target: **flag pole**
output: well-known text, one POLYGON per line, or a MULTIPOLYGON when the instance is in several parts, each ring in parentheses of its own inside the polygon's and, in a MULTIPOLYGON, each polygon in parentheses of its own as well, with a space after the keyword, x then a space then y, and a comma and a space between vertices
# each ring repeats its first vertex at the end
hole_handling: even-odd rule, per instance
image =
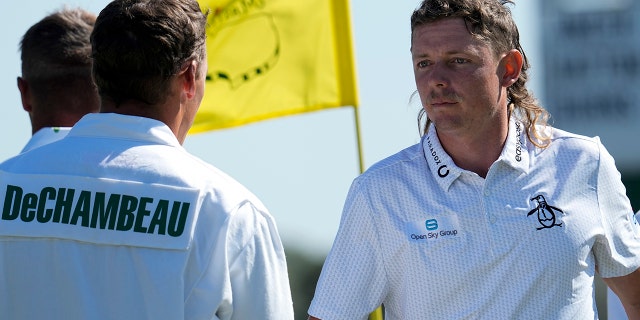
POLYGON ((353 106, 354 114, 354 119, 356 135, 357 145, 359 164, 359 173, 361 174, 363 173, 365 169, 364 165, 363 152, 361 134, 359 116, 359 107, 355 106, 353 106))
POLYGON ((380 306, 373 312, 369 315, 369 320, 383 320, 384 318, 382 310, 382 307, 380 306))

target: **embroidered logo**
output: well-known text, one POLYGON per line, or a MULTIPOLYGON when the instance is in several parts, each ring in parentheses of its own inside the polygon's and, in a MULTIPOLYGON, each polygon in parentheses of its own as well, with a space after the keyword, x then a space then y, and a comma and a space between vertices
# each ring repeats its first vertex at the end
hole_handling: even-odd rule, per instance
POLYGON ((435 217, 424 220, 411 221, 407 222, 405 227, 406 233, 409 237, 410 241, 416 241, 420 242, 425 241, 444 241, 441 239, 454 239, 459 238, 462 234, 457 216, 438 216, 437 219, 435 217))
POLYGON ((522 129, 521 124, 520 122, 516 122, 515 127, 516 125, 516 141, 515 160, 519 162, 522 160, 522 155, 523 143, 521 139, 522 139, 522 129))
POLYGON ((558 212, 564 214, 563 210, 553 206, 549 205, 543 195, 538 195, 533 198, 529 201, 537 201, 537 206, 527 214, 527 217, 537 212, 537 218, 541 226, 536 229, 539 230, 549 228, 556 226, 562 227, 562 223, 557 223, 556 213, 558 212))
POLYGON ((428 147, 435 164, 435 165, 439 166, 437 170, 438 175, 441 179, 447 177, 450 172, 447 166, 448 165, 443 164, 432 144, 430 137, 428 135, 427 140, 428 147))

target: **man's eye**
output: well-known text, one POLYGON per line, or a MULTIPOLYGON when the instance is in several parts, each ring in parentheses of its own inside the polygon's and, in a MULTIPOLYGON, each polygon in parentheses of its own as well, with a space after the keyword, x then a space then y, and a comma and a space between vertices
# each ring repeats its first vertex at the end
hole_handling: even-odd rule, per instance
POLYGON ((418 66, 419 68, 423 68, 428 66, 430 65, 428 61, 420 61, 419 63, 418 61, 418 66))
POLYGON ((454 63, 459 64, 463 64, 467 62, 468 62, 468 60, 463 58, 455 58, 453 61, 454 63))

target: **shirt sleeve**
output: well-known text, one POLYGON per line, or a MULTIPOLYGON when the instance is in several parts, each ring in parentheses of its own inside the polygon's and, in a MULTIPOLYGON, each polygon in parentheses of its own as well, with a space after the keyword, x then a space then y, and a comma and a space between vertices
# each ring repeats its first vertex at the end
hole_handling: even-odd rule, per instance
POLYGON ((385 270, 380 249, 377 230, 373 212, 364 194, 359 189, 356 181, 347 196, 338 232, 328 256, 325 261, 309 311, 310 315, 323 319, 364 319, 382 303, 385 290, 385 270))
POLYGON ((255 207, 250 202, 246 202, 239 207, 237 212, 232 215, 227 236, 230 285, 232 299, 231 303, 233 308, 231 319, 272 319, 276 320, 293 319, 293 305, 284 250, 273 217, 266 212, 255 207))
POLYGON ((594 251, 600 275, 604 278, 623 276, 635 271, 640 265, 640 231, 623 184, 621 180, 621 176, 617 169, 613 158, 598 139, 599 152, 600 156, 597 175, 597 191, 599 208, 604 228, 604 237, 596 241, 594 245, 594 251))

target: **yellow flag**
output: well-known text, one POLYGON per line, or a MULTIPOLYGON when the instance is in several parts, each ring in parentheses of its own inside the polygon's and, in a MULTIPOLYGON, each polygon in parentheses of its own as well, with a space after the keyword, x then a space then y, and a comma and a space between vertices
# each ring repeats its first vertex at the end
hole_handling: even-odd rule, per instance
POLYGON ((336 107, 358 105, 356 88, 350 16, 348 0, 199 0, 201 8, 209 11, 207 34, 208 71, 204 98, 190 132, 195 133, 237 126, 266 119, 336 107))

